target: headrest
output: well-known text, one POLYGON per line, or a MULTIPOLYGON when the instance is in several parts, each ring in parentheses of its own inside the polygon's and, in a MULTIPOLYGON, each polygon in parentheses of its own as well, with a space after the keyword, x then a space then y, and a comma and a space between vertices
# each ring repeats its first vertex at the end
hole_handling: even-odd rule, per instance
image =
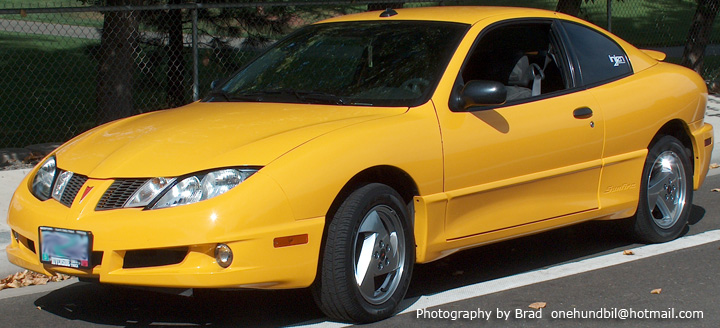
POLYGON ((511 72, 508 81, 508 85, 515 86, 528 87, 533 79, 532 73, 532 69, 529 62, 529 58, 524 54, 516 63, 511 72))

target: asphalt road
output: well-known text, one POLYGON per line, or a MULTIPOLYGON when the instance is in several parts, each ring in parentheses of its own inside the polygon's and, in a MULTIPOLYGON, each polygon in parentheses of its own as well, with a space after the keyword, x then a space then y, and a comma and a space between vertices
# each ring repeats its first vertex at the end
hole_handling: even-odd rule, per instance
MULTIPOLYGON (((617 222, 588 222, 588 223, 462 252, 432 263, 417 266, 406 301, 408 305, 425 297, 444 294, 447 302, 419 310, 428 312, 418 318, 418 310, 409 310, 392 318, 367 327, 466 326, 483 325, 525 327, 619 327, 719 327, 720 309, 717 305, 720 286, 716 281, 720 266, 720 240, 633 260, 648 247, 661 251, 678 243, 646 246, 637 244, 618 231, 617 222), (621 313, 634 310, 635 319, 568 319, 552 318, 562 315, 589 316, 588 312, 621 313), (639 254, 625 256, 630 261, 589 271, 583 269, 585 263, 610 261, 629 248, 639 254), (489 294, 482 293, 483 286, 506 280, 524 287, 499 290, 489 294), (703 317, 692 319, 646 319, 638 316, 681 315, 680 311, 700 311, 682 314, 703 317), (546 302, 540 318, 531 318, 541 314, 528 307, 533 302, 546 302), (453 316, 486 315, 489 310, 489 318, 451 320, 453 316), (551 274, 548 272, 567 272, 557 278, 549 276, 536 282, 530 278, 551 274), (464 295, 455 295, 455 289, 483 294, 465 299, 464 295), (651 294, 653 289, 663 289, 659 294, 651 294), (647 311, 666 311, 652 314, 647 311)), ((132 327, 161 326, 205 326, 222 327, 310 325, 315 326, 338 326, 342 324, 329 322, 315 307, 308 290, 273 291, 202 291, 191 298, 148 291, 70 281, 59 284, 0 292, 0 327, 87 327, 110 326, 132 327)), ((696 192, 689 227, 681 242, 706 235, 720 236, 720 193, 710 191, 720 186, 720 174, 709 177, 703 188, 696 192)))

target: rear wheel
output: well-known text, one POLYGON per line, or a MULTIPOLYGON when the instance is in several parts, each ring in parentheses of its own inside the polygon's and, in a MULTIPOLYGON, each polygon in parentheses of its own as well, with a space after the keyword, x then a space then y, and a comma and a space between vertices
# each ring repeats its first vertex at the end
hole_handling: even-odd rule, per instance
POLYGON ((687 223, 692 205, 692 175, 690 157, 685 148, 679 140, 671 136, 662 136, 649 150, 642 176, 640 197, 637 212, 633 220, 633 234, 642 241, 654 243, 667 241, 677 238, 683 231, 687 223))
POLYGON ((408 288, 415 258, 414 239, 407 210, 400 195, 394 190, 386 185, 373 183, 356 190, 343 202, 329 224, 319 276, 313 288, 317 304, 325 314, 334 319, 357 322, 371 322, 386 318, 395 313, 408 288))

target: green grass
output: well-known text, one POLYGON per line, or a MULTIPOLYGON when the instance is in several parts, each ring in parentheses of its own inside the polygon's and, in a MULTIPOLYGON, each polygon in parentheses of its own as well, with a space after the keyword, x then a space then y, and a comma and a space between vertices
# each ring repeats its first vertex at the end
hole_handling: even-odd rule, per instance
POLYGON ((0 68, 4 73, 0 83, 0 131, 0 148, 10 146, 25 146, 29 143, 55 141, 63 141, 93 126, 92 108, 87 105, 94 102, 94 94, 87 90, 94 90, 95 78, 82 73, 95 70, 93 63, 82 50, 85 44, 73 39, 53 37, 27 36, 18 36, 2 32, 0 36, 0 68))
MULTIPOLYGON (((692 0, 668 0, 636 1, 626 0, 622 2, 612 1, 612 32, 633 44, 643 47, 654 47, 683 46, 687 38, 696 7, 696 2, 692 0)), ((584 4, 583 11, 580 16, 603 27, 607 27, 606 1, 598 0, 594 3, 584 4)), ((716 20, 711 35, 711 43, 720 43, 720 23, 716 20)))
MULTIPOLYGON (((96 27, 102 27, 103 21, 103 15, 99 13, 88 12, 86 13, 61 13, 26 14, 24 15, 17 14, 9 15, 0 15, 0 19, 21 20, 61 24, 96 27)), ((3 0, 0 4, 0 9, 38 8, 75 7, 80 7, 84 6, 82 2, 73 0, 56 1, 34 0, 3 0)))

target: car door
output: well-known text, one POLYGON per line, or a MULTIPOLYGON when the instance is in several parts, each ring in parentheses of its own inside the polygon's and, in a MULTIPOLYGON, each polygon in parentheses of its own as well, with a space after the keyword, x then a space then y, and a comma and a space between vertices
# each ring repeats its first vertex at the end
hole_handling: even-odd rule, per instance
POLYGON ((598 190, 603 142, 603 120, 592 95, 576 87, 569 57, 554 30, 552 21, 522 21, 509 22, 486 28, 475 43, 459 74, 454 92, 459 92, 469 81, 488 80, 499 82, 506 86, 508 101, 501 105, 469 108, 464 111, 451 101, 446 105, 436 102, 442 132, 445 161, 445 188, 448 199, 445 229, 447 239, 451 240, 595 209, 598 207, 598 190))

